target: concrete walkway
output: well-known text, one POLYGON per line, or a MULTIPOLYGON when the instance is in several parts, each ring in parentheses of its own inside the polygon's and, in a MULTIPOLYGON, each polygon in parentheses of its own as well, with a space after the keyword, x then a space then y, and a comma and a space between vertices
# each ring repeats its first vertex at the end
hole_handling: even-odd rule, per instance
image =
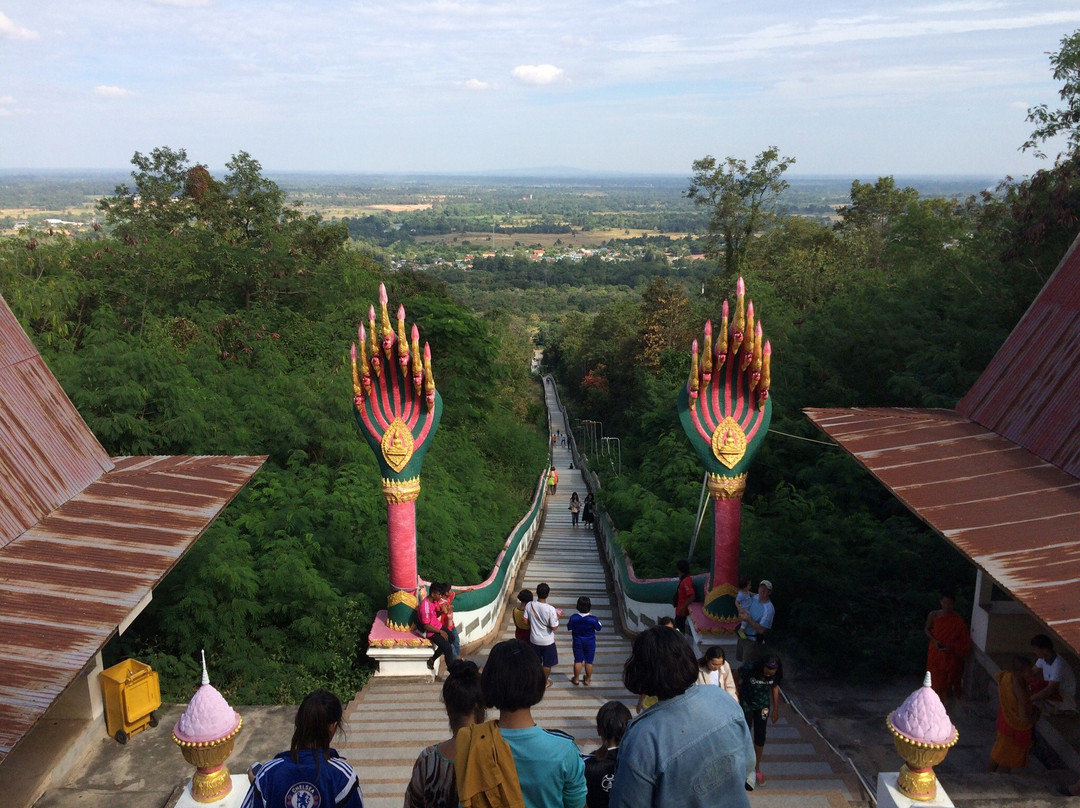
MULTIPOLYGON (((553 590, 548 602, 566 613, 557 640, 560 664, 552 670, 553 685, 533 712, 539 725, 571 733, 584 753, 600 745, 595 728, 595 713, 606 700, 621 700, 633 711, 637 699, 624 688, 621 679, 622 665, 629 653, 630 640, 617 631, 605 572, 593 533, 582 525, 573 529, 568 508, 571 493, 577 491, 582 501, 587 491, 580 471, 570 469, 570 450, 556 446, 552 460, 559 472, 558 492, 549 499, 544 524, 523 575, 523 585, 534 590, 539 582, 547 582, 553 590), (604 628, 597 638, 597 654, 591 686, 573 686, 570 638, 564 627, 580 595, 588 595, 604 628)), ((394 681, 373 678, 347 709, 348 739, 337 747, 359 770, 367 808, 400 808, 414 761, 421 748, 449 737, 445 712, 439 700, 440 684, 424 681, 394 681)), ((750 796, 752 804, 761 808, 785 806, 844 808, 852 804, 865 805, 857 778, 806 723, 790 710, 782 710, 782 718, 771 727, 762 768, 769 781, 750 796)), ((547 406, 554 415, 552 428, 566 432, 552 392, 547 388, 547 406)), ((514 637, 509 602, 503 632, 490 643, 514 637)), ((486 647, 469 656, 482 665, 486 647)))

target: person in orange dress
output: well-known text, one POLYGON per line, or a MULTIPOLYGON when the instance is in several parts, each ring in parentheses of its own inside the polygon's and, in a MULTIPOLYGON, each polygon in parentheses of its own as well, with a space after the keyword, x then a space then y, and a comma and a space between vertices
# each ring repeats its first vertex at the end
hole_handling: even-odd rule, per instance
POLYGON ((1028 754, 1033 742, 1033 729, 1039 713, 1032 703, 1027 680, 1032 676, 1032 663, 1027 657, 1017 655, 1013 660, 1011 670, 999 671, 995 677, 998 684, 999 704, 996 741, 992 749, 989 770, 1007 773, 1013 769, 1027 768, 1028 754))
POLYGON ((933 690, 944 700, 950 696, 961 697, 964 660, 970 650, 970 637, 967 625, 955 610, 955 596, 950 592, 942 592, 940 599, 941 608, 928 614, 924 629, 929 641, 926 669, 930 672, 933 690))

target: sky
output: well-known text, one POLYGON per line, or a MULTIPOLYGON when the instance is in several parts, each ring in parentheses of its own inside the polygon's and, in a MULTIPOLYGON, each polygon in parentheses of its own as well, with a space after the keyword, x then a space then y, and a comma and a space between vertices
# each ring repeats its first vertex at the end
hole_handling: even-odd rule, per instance
POLYGON ((132 154, 163 146, 186 149, 190 160, 218 169, 234 154, 246 150, 268 171, 407 173, 511 171, 563 167, 584 171, 690 175, 692 161, 706 155, 747 159, 772 146, 797 160, 789 175, 1026 175, 1046 164, 1017 150, 1032 131, 1025 112, 1034 104, 1060 102, 1048 55, 1080 26, 1078 0, 959 0, 955 2, 751 0, 371 0, 303 2, 247 0, 0 0, 0 169, 127 168, 132 154))

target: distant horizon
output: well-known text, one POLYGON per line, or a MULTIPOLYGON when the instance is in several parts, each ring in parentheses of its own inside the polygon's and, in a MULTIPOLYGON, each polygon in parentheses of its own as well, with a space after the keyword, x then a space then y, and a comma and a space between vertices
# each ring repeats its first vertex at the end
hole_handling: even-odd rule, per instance
MULTIPOLYGON (((693 172, 648 172, 591 170, 569 167, 539 167, 516 169, 492 169, 472 171, 448 171, 390 170, 380 171, 301 169, 278 169, 262 166, 262 175, 272 178, 276 176, 353 177, 460 178, 533 179, 563 179, 646 178, 688 180, 693 172)), ((949 179, 962 180, 1004 179, 1004 175, 987 172, 960 173, 956 172, 924 173, 873 172, 865 173, 802 173, 790 168, 783 176, 788 181, 838 180, 843 179, 875 180, 880 177, 937 180, 949 179)), ((0 176, 46 176, 77 177, 91 175, 123 175, 128 179, 132 173, 132 167, 111 167, 46 168, 22 167, 0 167, 0 176)), ((225 166, 207 166, 213 175, 226 174, 225 166)), ((1027 175, 1017 175, 1013 178, 1020 178, 1027 175)))
MULTIPOLYGON (((165 145, 185 148, 193 162, 219 166, 244 149, 271 173, 351 173, 375 176, 529 174, 544 166, 589 166, 570 175, 684 176, 698 158, 732 156, 749 161, 769 147, 797 161, 790 176, 1028 176, 1046 164, 1017 148, 1031 136, 1028 109, 1062 103, 1049 58, 1080 26, 1077 0, 921 0, 884 5, 878 0, 847 0, 816 5, 787 0, 764 4, 727 4, 704 0, 415 0, 414 4, 259 2, 255 0, 108 0, 77 6, 28 0, 4 0, 0 22, 0 168, 124 166, 133 154, 165 145)), ((1046 144, 1048 155, 1063 149, 1064 139, 1046 144)))

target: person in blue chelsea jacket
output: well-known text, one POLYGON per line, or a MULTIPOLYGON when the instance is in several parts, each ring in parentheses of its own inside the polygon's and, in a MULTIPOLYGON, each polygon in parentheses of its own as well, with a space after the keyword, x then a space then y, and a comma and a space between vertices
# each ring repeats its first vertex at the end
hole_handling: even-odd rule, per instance
POLYGON ((249 772, 252 783, 242 805, 243 808, 364 808, 357 776, 354 770, 329 744, 341 726, 343 710, 337 695, 321 689, 307 695, 298 709, 290 750, 279 754, 265 764, 254 764, 249 772))

